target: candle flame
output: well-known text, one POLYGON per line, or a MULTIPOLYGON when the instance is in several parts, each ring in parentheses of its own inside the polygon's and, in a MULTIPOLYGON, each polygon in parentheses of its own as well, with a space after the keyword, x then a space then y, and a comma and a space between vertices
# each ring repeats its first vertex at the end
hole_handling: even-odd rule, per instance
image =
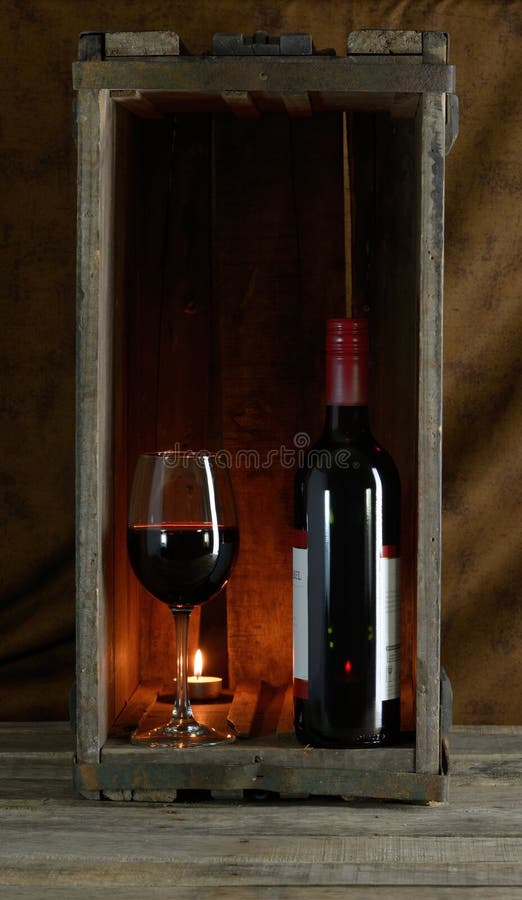
POLYGON ((200 649, 198 649, 195 654, 194 661, 194 678, 200 678, 202 674, 203 668, 203 659, 202 654, 200 649))

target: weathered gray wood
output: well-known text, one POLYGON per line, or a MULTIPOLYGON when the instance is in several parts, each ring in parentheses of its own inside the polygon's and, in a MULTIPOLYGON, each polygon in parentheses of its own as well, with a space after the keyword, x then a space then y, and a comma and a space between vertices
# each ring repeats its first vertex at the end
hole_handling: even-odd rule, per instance
MULTIPOLYGON (((450 806, 445 808, 441 822, 451 822, 455 816, 469 815, 469 828, 476 829, 476 818, 484 815, 484 828, 499 827, 499 819, 509 821, 510 809, 518 822, 522 803, 522 728, 501 727, 494 729, 490 726, 484 728, 454 727, 450 736, 452 751, 452 774, 450 792, 450 806), (485 813, 488 802, 493 805, 487 818, 485 813)), ((31 797, 37 805, 46 784, 51 797, 67 796, 73 800, 71 776, 73 738, 69 726, 62 723, 13 723, 0 725, 0 797, 31 797)), ((243 744, 242 759, 248 761, 247 747, 243 744)), ((266 747, 258 747, 258 754, 266 752, 266 747)), ((413 810, 408 811, 408 821, 412 821, 413 810)), ((418 810, 421 822, 425 811, 418 810)), ((344 761, 338 760, 338 764, 342 767, 344 761)), ((425 821, 438 821, 437 817, 425 821)))
POLYGON ((447 61, 448 49, 448 35, 444 32, 431 32, 422 32, 422 52, 423 62, 429 64, 443 64, 447 61))
POLYGON ((104 889, 114 897, 161 897, 286 898, 314 897, 407 899, 472 897, 478 900, 513 900, 522 894, 522 775, 501 779, 484 773, 479 776, 458 774, 470 758, 490 764, 490 774, 502 769, 507 758, 522 757, 522 728, 455 728, 449 737, 455 749, 451 804, 420 807, 388 803, 291 802, 160 805, 142 791, 139 803, 123 803, 125 792, 114 794, 117 802, 91 805, 70 794, 71 735, 63 724, 41 725, 0 725, 0 889, 3 896, 31 898, 91 897, 104 889), (498 746, 506 742, 507 756, 498 746))
MULTIPOLYGON (((447 62, 449 57, 449 35, 444 32, 425 32, 422 36, 422 62, 425 64, 442 64, 447 62)), ((449 154, 453 146, 458 135, 459 127, 459 103, 458 98, 455 94, 449 93, 446 97, 446 128, 445 151, 446 155, 449 154)))
POLYGON ((113 107, 108 92, 83 91, 78 98, 78 167, 77 328, 78 340, 77 373, 77 708, 81 711, 78 717, 78 755, 82 761, 95 761, 108 733, 109 702, 107 694, 110 645, 107 630, 107 586, 111 579, 112 563, 110 499, 111 495, 112 387, 111 374, 113 249, 112 245, 113 189, 113 107))
POLYGON ((382 93, 425 92, 453 92, 455 84, 454 67, 449 65, 431 65, 413 66, 392 57, 388 65, 368 63, 354 66, 348 57, 271 57, 269 61, 254 57, 228 57, 216 58, 179 56, 169 64, 124 59, 73 63, 74 89, 105 89, 167 90, 189 92, 221 93, 226 90, 241 91, 256 91, 297 94, 307 91, 382 93))
POLYGON ((423 33, 419 31, 364 29, 352 32, 348 35, 347 48, 349 54, 384 54, 399 55, 414 54, 421 55, 423 47, 423 33))
MULTIPOLYGON (((433 799, 442 799, 444 787, 438 780, 432 783, 414 776, 414 748, 389 748, 329 751, 301 747, 293 736, 280 736, 208 748, 200 748, 196 754, 190 750, 176 752, 175 757, 167 750, 134 747, 117 739, 109 740, 102 753, 102 768, 79 767, 76 774, 80 784, 87 788, 102 788, 106 790, 136 788, 158 791, 184 788, 236 792, 251 788, 280 792, 285 795, 322 794, 350 796, 391 796, 422 800, 422 792, 433 799)), ((209 706, 200 718, 216 727, 223 729, 223 721, 211 718, 209 706)))
MULTIPOLYGON (((198 748, 196 754, 192 749, 175 751, 175 760, 180 766, 197 764, 207 769, 210 765, 220 766, 269 765, 328 771, 352 769, 380 772, 414 772, 414 750, 410 747, 388 747, 365 749, 327 750, 301 746, 293 736, 254 740, 238 741, 232 744, 198 748)), ((134 747, 118 738, 109 738, 102 752, 102 761, 108 764, 113 762, 115 766, 134 764, 138 761, 141 765, 159 766, 173 763, 173 753, 169 749, 134 747)))
POLYGON ((522 755, 522 726, 465 726, 453 725, 450 736, 452 748, 459 756, 464 753, 471 753, 480 755, 496 753, 500 755, 510 754, 512 753, 522 755))
POLYGON ((105 58, 140 57, 153 57, 176 56, 180 53, 180 39, 177 33, 169 31, 142 31, 138 32, 105 32, 105 58))
POLYGON ((37 750, 43 754, 66 753, 74 748, 74 734, 70 722, 0 722, 0 755, 4 756, 21 754, 37 750))
POLYGON ((440 750, 433 738, 439 731, 440 701, 440 588, 441 542, 442 338, 443 259, 444 251, 444 176, 445 114, 444 97, 440 94, 423 95, 418 115, 419 209, 418 277, 419 281, 419 379, 418 386, 419 427, 418 434, 417 621, 417 772, 434 772, 438 770, 440 750))
POLYGON ((28 831, 13 824, 5 834, 0 859, 5 861, 3 872, 4 883, 34 883, 37 878, 63 885, 89 884, 94 888, 113 883, 145 886, 149 883, 171 887, 174 878, 177 886, 212 885, 287 885, 428 885, 511 886, 520 885, 522 873, 521 862, 522 838, 476 838, 431 837, 420 842, 414 837, 296 837, 286 834, 284 838, 258 835, 251 829, 245 835, 209 834, 188 835, 172 823, 159 832, 148 828, 145 840, 142 821, 137 832, 125 826, 121 835, 104 827, 86 828, 77 822, 73 831, 64 824, 34 832, 32 846, 20 854, 20 845, 28 831))
POLYGON ((439 802, 446 800, 447 781, 439 776, 406 772, 380 772, 352 769, 298 768, 290 764, 273 766, 269 763, 260 763, 254 758, 251 763, 236 766, 229 761, 222 765, 214 763, 204 766, 196 762, 182 764, 176 761, 147 765, 135 760, 131 763, 118 765, 103 763, 96 765, 75 766, 75 778, 78 791, 88 790, 117 791, 135 788, 154 790, 186 789, 191 790, 241 790, 248 789, 265 792, 351 798, 393 799, 416 803, 439 802))
MULTIPOLYGON (((456 727, 450 736, 454 751, 450 804, 427 807, 413 807, 390 803, 367 802, 344 805, 335 801, 292 805, 275 802, 253 808, 251 804, 217 807, 214 803, 187 807, 157 808, 152 815, 147 802, 170 802, 165 792, 155 797, 139 790, 134 798, 142 802, 135 805, 127 803, 123 819, 117 802, 110 805, 88 804, 73 794, 70 778, 72 753, 70 730, 57 722, 51 725, 47 737, 42 727, 29 724, 0 726, 0 830, 8 835, 13 824, 18 829, 47 830, 50 849, 55 847, 56 830, 65 825, 72 834, 79 830, 84 837, 101 826, 124 840, 127 828, 135 835, 146 830, 151 846, 162 843, 166 827, 168 842, 173 843, 172 829, 178 823, 186 835, 198 840, 198 835, 211 833, 244 836, 252 834, 279 837, 282 842, 287 834, 320 838, 344 836, 375 836, 417 839, 419 859, 423 859, 425 841, 430 841, 434 836, 452 838, 457 846, 461 837, 520 837, 522 833, 522 775, 514 764, 522 758, 522 728, 476 729, 456 727), (493 752, 501 740, 505 740, 507 749, 493 752), (471 758, 475 764, 473 770, 468 766, 471 758), (509 775, 505 763, 511 763, 509 775)), ((4 861, 0 845, 0 873, 5 870, 4 861)), ((110 794, 123 801, 126 792, 110 794)), ((27 842, 19 842, 24 853, 27 842)))
MULTIPOLYGON (((318 885, 280 886, 276 887, 257 885, 197 886, 184 885, 179 888, 174 883, 168 887, 146 884, 147 897, 168 899, 177 898, 184 900, 262 900, 298 900, 318 897, 318 885)), ((450 886, 452 887, 418 885, 412 886, 374 885, 340 886, 320 885, 320 897, 326 900, 372 900, 376 897, 390 900, 447 900, 470 900, 470 887, 450 886)), ((13 898, 22 897, 32 900, 44 900, 48 897, 71 899, 71 888, 40 884, 36 886, 10 885, 10 894, 13 898)), ((491 900, 494 896, 501 900, 520 900, 521 888, 505 886, 501 888, 473 887, 473 900, 491 900)), ((110 881, 110 896, 127 900, 143 900, 143 888, 132 885, 118 886, 110 881)), ((74 897, 80 900, 92 900, 92 887, 74 885, 74 897)))

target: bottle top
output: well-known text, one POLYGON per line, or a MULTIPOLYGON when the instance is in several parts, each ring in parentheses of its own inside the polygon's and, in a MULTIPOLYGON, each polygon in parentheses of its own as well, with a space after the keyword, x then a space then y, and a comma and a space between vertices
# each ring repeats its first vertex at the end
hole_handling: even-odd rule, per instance
POLYGON ((366 318, 355 317, 353 318, 332 318, 327 320, 326 343, 326 350, 328 355, 333 355, 337 357, 354 356, 360 356, 368 354, 368 323, 366 318))
POLYGON ((367 319, 360 317, 352 318, 333 318, 327 320, 326 339, 326 401, 328 405, 343 406, 366 406, 368 401, 368 326, 367 319))

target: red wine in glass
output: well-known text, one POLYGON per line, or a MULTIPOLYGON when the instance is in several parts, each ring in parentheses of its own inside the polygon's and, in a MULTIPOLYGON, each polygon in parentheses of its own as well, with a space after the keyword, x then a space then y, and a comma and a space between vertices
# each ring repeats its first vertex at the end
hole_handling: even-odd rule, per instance
POLYGON ((170 605, 185 606, 189 609, 210 599, 222 589, 236 556, 238 543, 238 530, 236 526, 213 525, 209 522, 199 523, 164 523, 157 525, 135 525, 128 528, 128 553, 134 572, 145 588, 156 598, 170 605))
POLYGON ((194 720, 187 689, 187 645, 189 616, 193 607, 203 603, 217 595, 227 582, 237 554, 239 539, 233 495, 228 470, 219 463, 215 454, 190 452, 162 451, 140 455, 136 466, 129 508, 128 535, 128 555, 136 577, 155 598, 167 604, 173 613, 176 631, 176 699, 170 720, 164 724, 148 730, 137 729, 131 737, 132 742, 153 747, 171 747, 179 749, 234 740, 234 734, 219 732, 194 720))

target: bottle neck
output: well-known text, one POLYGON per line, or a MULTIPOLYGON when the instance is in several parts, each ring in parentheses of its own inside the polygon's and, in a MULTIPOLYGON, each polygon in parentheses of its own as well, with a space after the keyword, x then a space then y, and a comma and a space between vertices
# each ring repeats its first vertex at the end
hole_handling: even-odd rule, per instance
POLYGON ((330 407, 368 407, 368 356, 367 349, 362 350, 349 346, 327 349, 326 362, 326 404, 330 407))
POLYGON ((368 417, 368 357, 367 346, 362 347, 354 342, 345 341, 327 344, 326 367, 326 401, 327 407, 325 427, 327 434, 354 437, 369 430, 368 417))
POLYGON ((368 407, 360 405, 353 406, 335 405, 327 404, 326 413, 325 429, 326 433, 331 435, 338 434, 353 437, 369 431, 369 426, 368 407))

